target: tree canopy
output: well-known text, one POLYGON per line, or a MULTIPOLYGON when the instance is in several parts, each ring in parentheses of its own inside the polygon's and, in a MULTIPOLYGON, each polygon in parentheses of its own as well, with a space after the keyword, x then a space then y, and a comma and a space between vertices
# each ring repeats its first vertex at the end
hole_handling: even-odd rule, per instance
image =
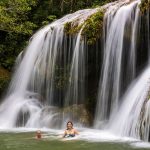
POLYGON ((25 34, 31 34, 33 29, 37 26, 31 21, 29 19, 28 15, 34 5, 35 7, 37 3, 36 0, 2 0, 0 2, 0 30, 2 31, 18 33, 25 34))

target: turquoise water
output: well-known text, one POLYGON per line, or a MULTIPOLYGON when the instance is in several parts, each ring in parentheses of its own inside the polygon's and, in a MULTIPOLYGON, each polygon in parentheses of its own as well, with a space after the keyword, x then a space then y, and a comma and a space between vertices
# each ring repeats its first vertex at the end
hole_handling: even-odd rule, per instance
MULTIPOLYGON (((55 135, 47 136, 45 135, 44 134, 42 139, 36 139, 35 136, 35 132, 14 133, 7 133, 1 132, 0 135, 0 150, 136 150, 134 149, 142 150, 146 148, 144 148, 135 147, 131 146, 131 143, 125 142, 120 143, 114 142, 92 142, 77 140, 73 140, 63 141, 59 136, 59 138, 55 135)), ((150 149, 150 148, 148 148, 146 149, 150 149)))

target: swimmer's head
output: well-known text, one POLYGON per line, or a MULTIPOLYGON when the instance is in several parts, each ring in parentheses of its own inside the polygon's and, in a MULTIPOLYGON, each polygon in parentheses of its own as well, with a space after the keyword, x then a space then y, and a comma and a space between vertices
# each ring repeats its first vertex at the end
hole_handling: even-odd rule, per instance
POLYGON ((38 129, 36 133, 41 134, 41 131, 39 130, 38 129))
POLYGON ((36 137, 37 139, 41 139, 42 135, 40 130, 37 130, 36 133, 36 137))
POLYGON ((68 121, 67 124, 67 129, 72 129, 73 127, 73 123, 70 121, 68 121))

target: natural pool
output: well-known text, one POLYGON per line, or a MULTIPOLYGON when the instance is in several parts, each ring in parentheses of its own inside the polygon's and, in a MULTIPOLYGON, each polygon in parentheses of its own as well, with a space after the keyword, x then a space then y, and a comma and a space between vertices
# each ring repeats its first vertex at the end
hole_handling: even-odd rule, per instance
MULTIPOLYGON (((12 132, 1 131, 0 134, 0 150, 137 150, 150 149, 150 147, 144 147, 147 145, 145 144, 141 147, 141 142, 136 141, 132 140, 131 141, 127 140, 125 141, 109 140, 107 141, 106 139, 102 141, 95 140, 95 141, 90 139, 90 136, 84 139, 84 138, 75 139, 69 140, 71 139, 67 140, 64 141, 58 133, 49 131, 43 131, 43 135, 42 139, 35 139, 35 131, 22 131, 24 132, 18 131, 12 132), (134 145, 139 145, 140 145, 140 147, 138 146, 138 147, 134 145)), ((84 132, 80 134, 83 134, 85 137, 85 133, 84 132)))

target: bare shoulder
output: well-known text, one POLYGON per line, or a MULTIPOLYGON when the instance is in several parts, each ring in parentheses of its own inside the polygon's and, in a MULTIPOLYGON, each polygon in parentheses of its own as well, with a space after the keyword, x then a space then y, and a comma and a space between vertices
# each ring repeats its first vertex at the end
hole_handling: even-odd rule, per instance
POLYGON ((65 129, 65 133, 67 133, 67 129, 65 129))
POLYGON ((75 129, 74 128, 74 133, 77 134, 79 134, 79 132, 75 129))

